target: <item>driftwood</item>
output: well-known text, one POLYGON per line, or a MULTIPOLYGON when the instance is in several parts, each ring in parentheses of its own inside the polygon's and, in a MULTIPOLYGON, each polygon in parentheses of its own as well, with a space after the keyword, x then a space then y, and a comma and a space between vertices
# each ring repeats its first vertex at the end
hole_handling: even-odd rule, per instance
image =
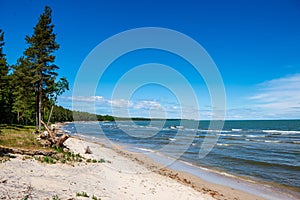
POLYGON ((89 147, 88 145, 85 149, 85 154, 92 154, 92 152, 90 148, 89 147))
POLYGON ((56 151, 48 151, 34 150, 22 149, 16 148, 12 148, 1 146, 0 147, 0 153, 4 153, 5 154, 10 153, 14 154, 31 155, 39 155, 50 156, 56 153, 54 152, 56 151))
POLYGON ((47 124, 44 124, 46 123, 41 120, 41 124, 42 123, 46 130, 49 134, 51 138, 54 138, 56 136, 55 132, 53 132, 48 128, 47 124))
POLYGON ((55 139, 56 143, 56 146, 59 147, 63 147, 63 143, 70 137, 66 134, 61 135, 63 136, 58 137, 55 139))
POLYGON ((45 128, 48 133, 47 135, 43 134, 41 134, 41 138, 49 142, 43 142, 41 143, 48 144, 49 146, 64 147, 63 143, 69 138, 69 135, 65 134, 63 134, 59 137, 58 138, 55 129, 54 131, 50 130, 46 123, 41 120, 41 122, 45 128))

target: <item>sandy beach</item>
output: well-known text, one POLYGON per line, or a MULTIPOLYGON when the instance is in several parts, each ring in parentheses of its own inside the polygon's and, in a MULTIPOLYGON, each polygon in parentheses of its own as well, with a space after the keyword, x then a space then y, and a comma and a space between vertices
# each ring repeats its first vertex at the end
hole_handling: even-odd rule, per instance
POLYGON ((49 164, 41 163, 33 159, 19 155, 15 158, 0 165, 0 199, 23 199, 27 196, 30 199, 53 199, 58 196, 61 199, 92 199, 92 197, 100 199, 120 199, 124 200, 143 199, 195 199, 199 200, 204 199, 262 199, 262 198, 228 187, 218 185, 203 181, 189 174, 164 168, 155 163, 145 156, 138 154, 129 153, 119 148, 108 148, 103 145, 86 141, 76 138, 70 138, 64 143, 69 149, 75 153, 79 153, 88 159, 104 159, 105 163, 88 163, 84 162, 71 165, 65 164, 49 164), (90 197, 79 197, 75 194, 84 192, 90 197), (84 152, 88 145, 93 154, 85 154, 84 152))

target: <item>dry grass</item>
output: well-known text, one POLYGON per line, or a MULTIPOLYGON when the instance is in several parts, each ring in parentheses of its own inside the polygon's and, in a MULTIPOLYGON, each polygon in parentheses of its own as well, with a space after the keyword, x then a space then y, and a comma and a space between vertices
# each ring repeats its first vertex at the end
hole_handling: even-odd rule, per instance
POLYGON ((41 149, 45 150, 41 144, 37 141, 37 134, 34 134, 35 130, 35 127, 31 126, 10 125, 0 125, 0 145, 5 147, 16 148, 34 150, 41 150, 41 149))

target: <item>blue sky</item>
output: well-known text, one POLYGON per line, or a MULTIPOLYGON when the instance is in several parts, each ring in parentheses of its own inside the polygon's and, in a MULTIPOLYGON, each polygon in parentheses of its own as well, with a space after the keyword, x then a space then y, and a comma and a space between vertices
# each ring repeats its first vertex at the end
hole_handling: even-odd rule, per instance
MULTIPOLYGON (((197 95, 200 109, 200 119, 206 119, 210 118, 211 105, 209 93, 201 77, 194 72, 191 66, 183 60, 166 52, 151 50, 139 51, 123 56, 114 62, 103 76, 94 95, 84 95, 72 96, 73 85, 78 71, 86 56, 101 42, 114 35, 127 30, 143 27, 162 27, 178 31, 192 38, 204 47, 215 63, 223 79, 227 98, 227 119, 283 119, 300 118, 300 2, 295 0, 256 1, 241 0, 169 1, 95 1, 23 0, 1 0, 0 27, 5 33, 5 50, 9 64, 14 64, 25 48, 25 35, 31 35, 34 27, 45 5, 49 5, 53 10, 53 21, 57 35, 57 42, 62 46, 56 53, 56 64, 60 67, 59 74, 66 77, 70 82, 71 90, 67 92, 60 98, 58 103, 68 108, 72 108, 71 101, 80 102, 82 110, 90 111, 90 105, 96 105, 96 112, 100 114, 111 114, 111 103, 119 108, 129 107, 132 116, 159 116, 192 118, 191 113, 199 110, 179 101, 169 88, 153 84, 139 88, 130 99, 112 99, 113 89, 119 79, 129 70, 135 66, 151 62, 162 63, 174 68, 186 77, 197 95), (180 105, 183 111, 180 116, 180 105)), ((88 77, 83 84, 90 88, 88 77)), ((165 75, 165 79, 172 80, 172 76, 165 75)), ((147 76, 141 73, 140 77, 147 76)))

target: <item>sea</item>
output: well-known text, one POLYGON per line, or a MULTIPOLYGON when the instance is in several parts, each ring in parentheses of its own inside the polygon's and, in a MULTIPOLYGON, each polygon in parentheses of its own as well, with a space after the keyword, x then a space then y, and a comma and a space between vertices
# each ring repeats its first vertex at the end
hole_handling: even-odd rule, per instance
MULTIPOLYGON (((202 169, 229 177, 234 177, 254 183, 281 189, 281 190, 291 194, 295 199, 300 198, 300 120, 236 120, 220 122, 223 127, 217 126, 212 126, 213 121, 177 120, 139 120, 137 121, 95 122, 79 122, 69 123, 62 127, 65 132, 94 141, 98 141, 125 146, 128 150, 142 153, 151 152, 153 159, 166 158, 165 164, 171 165, 173 163, 168 163, 168 158, 195 168, 202 169)), ((289 199, 287 195, 285 199, 289 199)))

